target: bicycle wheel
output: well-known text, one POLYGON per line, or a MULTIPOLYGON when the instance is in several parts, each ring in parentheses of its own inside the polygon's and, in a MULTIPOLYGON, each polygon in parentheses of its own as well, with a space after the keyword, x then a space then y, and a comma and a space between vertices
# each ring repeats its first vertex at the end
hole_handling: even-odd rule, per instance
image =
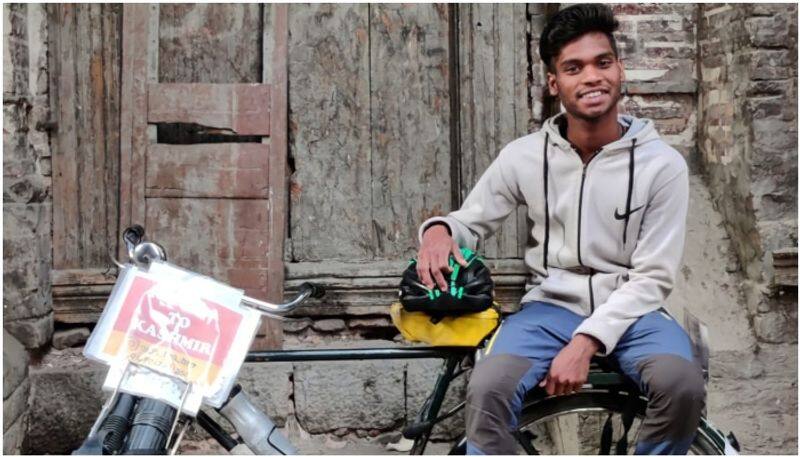
MULTIPOLYGON (((601 440, 606 423, 610 418, 612 435, 610 453, 615 453, 616 444, 623 434, 622 415, 629 398, 625 392, 590 390, 566 396, 548 397, 528 402, 523 406, 518 433, 518 454, 576 455, 591 454, 598 455, 601 450, 601 440)), ((721 455, 725 452, 709 435, 701 424, 689 451, 689 455, 721 455)), ((635 417, 628 433, 627 454, 633 454, 638 436, 639 429, 646 407, 646 399, 638 397, 634 404, 635 417)), ((451 450, 450 454, 464 454, 466 450, 466 440, 462 438, 451 450)))

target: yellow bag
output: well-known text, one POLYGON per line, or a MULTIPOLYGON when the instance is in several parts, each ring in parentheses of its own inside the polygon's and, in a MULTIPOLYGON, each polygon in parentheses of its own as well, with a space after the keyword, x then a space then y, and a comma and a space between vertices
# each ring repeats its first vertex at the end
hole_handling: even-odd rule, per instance
POLYGON ((468 314, 455 317, 446 317, 434 324, 431 320, 431 316, 421 312, 410 312, 405 310, 400 303, 393 303, 390 309, 390 313, 393 323, 399 330, 405 339, 412 342, 423 342, 435 346, 476 346, 498 326, 500 318, 498 311, 493 307, 478 313, 468 314))

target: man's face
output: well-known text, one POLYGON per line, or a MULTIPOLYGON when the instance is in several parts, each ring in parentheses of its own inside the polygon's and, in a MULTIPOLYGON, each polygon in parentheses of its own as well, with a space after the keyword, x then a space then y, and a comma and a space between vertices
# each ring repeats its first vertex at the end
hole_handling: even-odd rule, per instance
POLYGON ((621 95, 621 84, 624 79, 624 71, 622 65, 617 58, 606 35, 600 32, 590 32, 565 45, 555 60, 555 74, 548 72, 548 87, 551 95, 559 97, 567 112, 576 117, 590 121, 599 119, 616 108, 621 95))

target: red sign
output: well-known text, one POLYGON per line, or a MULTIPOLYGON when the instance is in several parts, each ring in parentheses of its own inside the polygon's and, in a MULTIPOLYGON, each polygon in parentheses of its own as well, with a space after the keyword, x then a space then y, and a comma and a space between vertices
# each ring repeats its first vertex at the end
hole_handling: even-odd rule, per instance
POLYGON ((155 280, 137 276, 133 280, 124 299, 110 336, 103 351, 111 356, 118 356, 123 349, 131 361, 194 383, 213 384, 229 352, 242 319, 241 314, 213 301, 202 298, 181 296, 159 287, 155 280))

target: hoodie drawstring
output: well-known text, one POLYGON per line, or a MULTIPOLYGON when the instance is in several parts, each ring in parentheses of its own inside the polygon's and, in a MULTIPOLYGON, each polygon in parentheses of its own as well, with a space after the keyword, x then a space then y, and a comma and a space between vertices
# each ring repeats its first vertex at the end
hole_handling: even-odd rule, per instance
POLYGON ((625 218, 623 234, 623 246, 625 246, 627 237, 627 230, 630 217, 631 203, 634 181, 634 151, 636 143, 636 138, 633 138, 629 154, 629 175, 625 214, 625 218))
POLYGON ((546 274, 548 267, 549 230, 549 217, 548 194, 548 157, 549 131, 545 137, 544 156, 543 163, 544 177, 543 175, 545 212, 545 234, 543 250, 543 267, 546 274))

